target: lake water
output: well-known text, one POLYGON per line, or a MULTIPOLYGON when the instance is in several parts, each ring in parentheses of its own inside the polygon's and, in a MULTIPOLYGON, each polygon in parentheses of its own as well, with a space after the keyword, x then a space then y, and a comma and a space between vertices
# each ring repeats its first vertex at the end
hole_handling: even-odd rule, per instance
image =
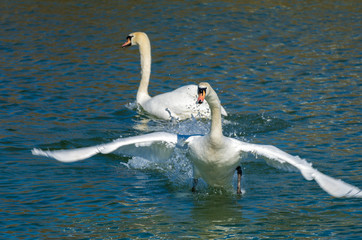
POLYGON ((31 148, 56 149, 83 147, 110 141, 114 139, 157 131, 185 134, 209 132, 208 120, 176 122, 152 120, 133 108, 140 75, 138 47, 120 49, 130 31, 146 31, 151 39, 153 63, 149 93, 153 95, 171 90, 183 85, 203 81, 211 83, 229 114, 224 120, 224 134, 244 141, 274 145, 293 155, 304 158, 320 171, 362 188, 361 87, 362 38, 361 25, 362 4, 358 1, 221 1, 75 1, 5 0, 0 3, 0 112, 1 116, 0 143, 0 239, 278 239, 359 239, 362 235, 362 203, 360 199, 337 199, 330 196, 315 183, 304 180, 300 173, 278 170, 265 164, 262 160, 246 162, 242 167, 244 195, 238 197, 234 192, 208 188, 204 183, 196 194, 191 193, 191 167, 182 149, 175 152, 171 159, 156 165, 139 158, 114 155, 97 155, 84 161, 66 164, 31 154, 31 148))

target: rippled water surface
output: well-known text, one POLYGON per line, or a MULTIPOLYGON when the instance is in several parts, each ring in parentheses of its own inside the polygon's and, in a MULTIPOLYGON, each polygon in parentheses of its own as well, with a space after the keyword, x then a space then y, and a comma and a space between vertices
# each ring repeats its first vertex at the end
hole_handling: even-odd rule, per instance
POLYGON ((224 120, 224 134, 245 141, 273 145, 310 161, 320 171, 362 188, 361 115, 362 4, 358 1, 229 1, 100 1, 6 1, 0 2, 0 110, 1 118, 0 141, 0 238, 7 239, 239 239, 359 239, 362 234, 362 202, 358 199, 335 199, 320 189, 316 183, 307 181, 298 173, 278 170, 259 161, 248 161, 242 166, 244 174, 242 182, 245 193, 241 197, 228 190, 212 189, 203 184, 195 195, 190 192, 192 171, 183 149, 177 150, 170 159, 157 163, 134 157, 113 155, 97 155, 87 160, 71 164, 66 164, 32 155, 30 151, 34 147, 54 149, 83 147, 110 141, 121 136, 125 137, 161 130, 179 134, 208 133, 209 121, 172 122, 150 119, 133 108, 140 77, 138 48, 120 48, 129 32, 142 31, 148 32, 152 45, 152 72, 149 92, 152 96, 186 84, 207 81, 211 83, 229 114, 224 120))

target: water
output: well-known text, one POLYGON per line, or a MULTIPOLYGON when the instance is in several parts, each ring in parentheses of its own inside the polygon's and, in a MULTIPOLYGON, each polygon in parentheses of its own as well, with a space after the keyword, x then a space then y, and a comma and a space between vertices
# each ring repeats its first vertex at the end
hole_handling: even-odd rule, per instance
POLYGON ((151 95, 168 91, 185 84, 207 81, 211 83, 230 115, 224 119, 224 135, 252 142, 274 145, 294 155, 298 155, 310 161, 320 171, 361 188, 361 58, 362 53, 361 16, 361 4, 357 1, 291 1, 287 2, 271 1, 236 3, 232 1, 209 2, 179 1, 159 1, 155 3, 144 1, 4 1, 0 2, 0 102, 1 106, 0 223, 0 238, 5 239, 212 239, 358 239, 362 234, 362 207, 360 199, 334 199, 319 188, 315 182, 306 182, 299 173, 277 170, 260 161, 244 163, 242 183, 245 193, 241 198, 229 190, 211 189, 201 183, 199 193, 191 194, 191 167, 181 148, 166 162, 155 163, 127 156, 99 155, 77 163, 67 164, 31 155, 30 150, 34 147, 54 149, 82 147, 110 141, 121 136, 125 137, 160 130, 183 134, 208 132, 209 121, 188 121, 177 123, 150 119, 131 108, 140 81, 138 48, 121 49, 120 45, 131 31, 146 31, 151 39, 153 60, 150 90, 151 95))

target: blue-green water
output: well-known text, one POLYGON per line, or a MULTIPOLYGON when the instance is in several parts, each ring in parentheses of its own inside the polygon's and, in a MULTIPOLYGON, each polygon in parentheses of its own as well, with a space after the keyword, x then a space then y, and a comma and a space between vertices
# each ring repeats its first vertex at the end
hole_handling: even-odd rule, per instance
POLYGON ((160 1, 153 3, 146 1, 4 1, 0 2, 0 109, 1 119, 0 142, 0 239, 164 239, 359 239, 362 234, 362 203, 360 199, 335 199, 320 189, 316 183, 306 181, 299 173, 277 170, 259 161, 246 163, 242 166, 244 174, 242 182, 245 194, 240 197, 232 193, 209 188, 201 184, 199 193, 191 194, 191 168, 181 149, 163 164, 152 165, 139 158, 113 155, 98 155, 81 162, 66 164, 32 155, 30 150, 35 147, 54 149, 82 147, 110 141, 121 136, 126 137, 160 130, 183 134, 207 133, 209 125, 208 121, 188 121, 177 123, 149 119, 132 108, 140 78, 138 48, 120 49, 129 32, 146 31, 151 39, 153 62, 150 89, 151 95, 165 92, 186 84, 207 81, 216 89, 223 104, 230 115, 224 119, 224 134, 246 141, 273 145, 310 161, 318 170, 362 188, 361 121, 362 4, 358 1, 285 1, 240 2, 160 1))

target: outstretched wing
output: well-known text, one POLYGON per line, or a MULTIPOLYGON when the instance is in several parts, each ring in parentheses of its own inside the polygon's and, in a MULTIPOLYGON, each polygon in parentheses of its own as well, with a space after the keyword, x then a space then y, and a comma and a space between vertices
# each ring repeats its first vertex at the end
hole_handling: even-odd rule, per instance
POLYGON ((39 149, 33 149, 31 154, 36 155, 50 157, 62 162, 73 162, 83 160, 99 153, 106 154, 113 152, 121 154, 128 154, 134 156, 145 156, 149 157, 153 154, 161 155, 159 156, 164 157, 169 157, 171 153, 177 142, 177 135, 164 132, 157 132, 133 137, 121 138, 117 139, 112 142, 89 147, 79 148, 75 149, 63 150, 46 151, 39 149))
POLYGON ((333 178, 324 174, 320 172, 316 169, 312 167, 312 164, 307 162, 306 160, 302 159, 297 156, 293 156, 273 146, 269 145, 262 145, 254 144, 238 141, 239 142, 238 146, 242 152, 248 152, 265 157, 268 162, 272 165, 276 167, 283 168, 290 166, 299 170, 302 174, 306 180, 314 180, 318 183, 321 188, 331 195, 335 197, 357 197, 362 198, 362 191, 358 188, 354 186, 344 182, 341 180, 333 178))

